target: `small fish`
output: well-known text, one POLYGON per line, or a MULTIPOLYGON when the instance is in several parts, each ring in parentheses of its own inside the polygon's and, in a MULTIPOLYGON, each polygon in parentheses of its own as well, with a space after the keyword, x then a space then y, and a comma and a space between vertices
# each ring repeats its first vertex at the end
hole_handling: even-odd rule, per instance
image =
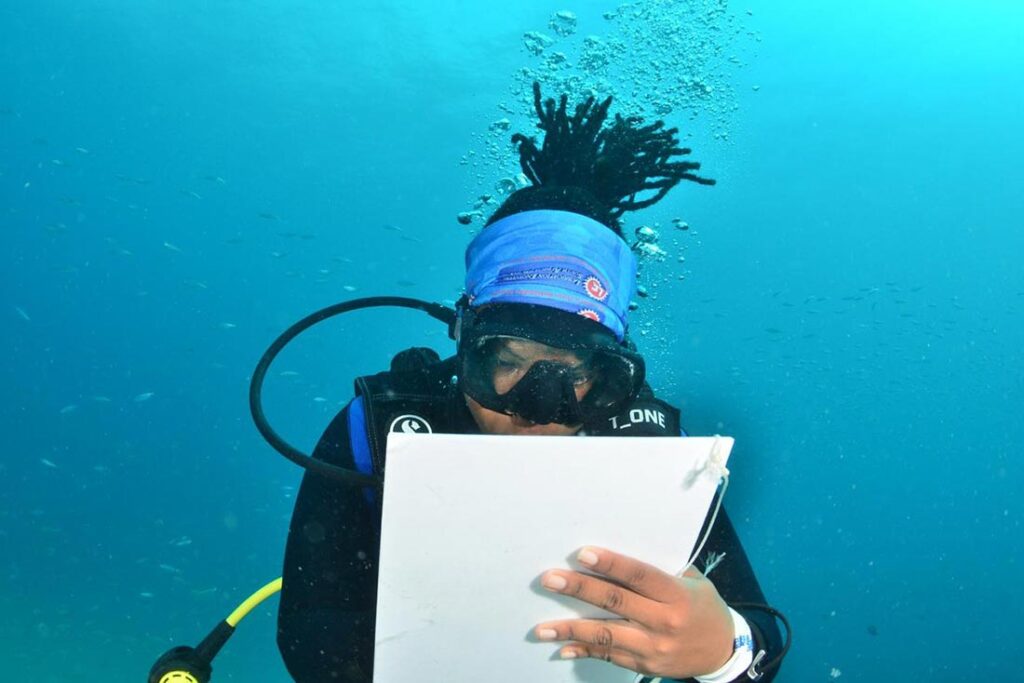
POLYGON ((222 322, 219 326, 221 329, 228 330, 237 328, 237 325, 233 323, 229 322, 222 322))
POLYGON ((59 159, 52 159, 51 162, 53 165, 60 166, 64 166, 65 162, 59 159))
POLYGON ((279 220, 279 218, 276 214, 268 212, 259 212, 258 215, 261 218, 267 220, 279 220))
POLYGON ((166 572, 176 574, 180 574, 182 570, 169 564, 162 563, 158 565, 160 569, 166 572))
POLYGON ((318 403, 322 403, 327 401, 327 399, 323 397, 317 396, 312 399, 313 401, 318 403))
POLYGON ((70 404, 63 407, 59 410, 59 414, 64 415, 74 412, 78 408, 77 404, 70 404))
POLYGON ((284 377, 292 377, 299 376, 299 373, 296 371, 286 370, 288 371, 283 371, 279 373, 279 376, 284 377))
POLYGON ((349 285, 345 285, 341 288, 347 292, 355 292, 357 288, 355 286, 349 285))
POLYGON ((188 536, 183 536, 173 540, 169 544, 176 547, 183 547, 188 546, 192 544, 192 539, 188 536))
POLYGON ((178 253, 182 253, 181 249, 175 245, 169 242, 163 242, 163 246, 171 251, 178 253))
POLYGON ((82 147, 75 147, 74 150, 82 154, 89 154, 90 152, 91 151, 86 148, 82 147))
POLYGON ((148 591, 144 591, 139 593, 139 596, 143 598, 150 599, 154 597, 153 593, 148 591))
POLYGON ((192 592, 193 595, 199 597, 213 594, 217 592, 218 588, 216 587, 210 587, 203 589, 193 589, 192 592))
POLYGON ((155 392, 144 392, 139 394, 134 397, 134 402, 139 403, 147 401, 152 398, 155 394, 155 392))
POLYGON ((202 196, 195 192, 194 191, 182 189, 180 192, 185 195, 192 197, 196 199, 201 200, 202 196))
POLYGON ((30 317, 25 310, 20 307, 16 306, 15 305, 14 309, 17 314, 24 320, 30 322, 31 318, 30 317))
POLYGON ((104 403, 108 403, 112 401, 109 397, 102 395, 95 395, 91 397, 93 401, 104 403))
POLYGON ((51 468, 55 469, 59 466, 51 460, 45 458, 41 458, 40 463, 45 466, 51 468))

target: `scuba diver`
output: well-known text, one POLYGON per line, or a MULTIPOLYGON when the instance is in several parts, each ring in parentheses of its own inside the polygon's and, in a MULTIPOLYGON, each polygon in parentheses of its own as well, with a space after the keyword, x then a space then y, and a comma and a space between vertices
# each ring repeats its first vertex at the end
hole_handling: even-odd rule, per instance
MULTIPOLYGON (((372 681, 376 596, 382 495, 371 485, 352 485, 359 473, 364 484, 384 474, 386 441, 390 432, 523 435, 684 436, 678 410, 656 397, 645 381, 645 364, 628 337, 628 314, 636 291, 637 259, 621 230, 622 214, 653 205, 683 180, 711 186, 715 181, 696 175, 701 164, 676 158, 691 153, 661 121, 646 125, 638 117, 608 116, 611 98, 598 102, 591 96, 570 112, 566 96, 544 100, 535 82, 534 103, 543 141, 517 133, 512 138, 529 185, 508 196, 467 248, 465 290, 451 328, 457 353, 443 360, 431 349, 415 348, 397 354, 389 371, 356 379, 354 399, 329 423, 312 456, 322 467, 348 469, 354 477, 347 483, 308 468, 297 496, 286 547, 278 625, 278 645, 288 671, 298 683, 372 681)), ((713 682, 774 679, 788 646, 788 622, 768 605, 733 526, 723 508, 709 531, 702 572, 693 566, 679 578, 610 549, 585 548, 578 557, 593 573, 549 569, 542 577, 544 587, 601 605, 609 589, 617 593, 619 620, 581 619, 533 625, 536 639, 562 644, 562 658, 601 658, 645 676, 713 682), (786 646, 775 618, 786 624, 786 646)))

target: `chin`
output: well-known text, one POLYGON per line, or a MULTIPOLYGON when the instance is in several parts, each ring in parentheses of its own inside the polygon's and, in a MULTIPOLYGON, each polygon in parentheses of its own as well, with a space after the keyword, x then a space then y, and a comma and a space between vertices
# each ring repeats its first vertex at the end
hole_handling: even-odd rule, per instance
POLYGON ((572 426, 555 423, 543 424, 535 424, 517 417, 513 416, 510 419, 510 429, 509 434, 524 435, 546 435, 565 436, 575 434, 580 428, 580 426, 572 426))

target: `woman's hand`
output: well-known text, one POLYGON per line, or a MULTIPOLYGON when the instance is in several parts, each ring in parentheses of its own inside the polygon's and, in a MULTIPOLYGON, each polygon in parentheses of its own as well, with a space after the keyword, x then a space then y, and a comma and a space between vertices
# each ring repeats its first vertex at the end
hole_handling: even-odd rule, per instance
POLYGON ((593 576, 570 570, 549 570, 542 575, 542 585, 548 590, 573 597, 619 615, 623 619, 577 619, 547 622, 536 626, 533 633, 542 641, 570 641, 559 651, 563 659, 588 657, 602 659, 642 674, 678 679, 708 674, 722 667, 732 657, 734 628, 728 608, 712 583, 695 568, 689 568, 682 577, 677 577, 636 559, 604 549, 587 546, 578 553, 577 559, 587 570, 601 576, 593 576))

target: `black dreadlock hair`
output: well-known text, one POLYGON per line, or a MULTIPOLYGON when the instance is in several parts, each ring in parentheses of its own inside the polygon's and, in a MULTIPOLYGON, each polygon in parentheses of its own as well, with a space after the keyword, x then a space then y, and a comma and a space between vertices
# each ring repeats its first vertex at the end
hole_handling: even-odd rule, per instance
POLYGON ((693 174, 701 165, 697 161, 672 161, 673 157, 689 155, 692 150, 679 147, 678 128, 665 129, 663 120, 644 126, 640 117, 624 117, 617 113, 611 126, 604 127, 612 100, 611 96, 598 104, 593 96, 577 105, 573 116, 567 113, 568 94, 561 95, 557 107, 552 97, 542 102, 539 82, 533 82, 534 107, 539 119, 538 128, 544 131, 544 141, 539 149, 534 138, 517 133, 512 136, 512 143, 517 146, 522 170, 531 185, 512 194, 487 221, 488 225, 509 215, 533 209, 558 209, 583 214, 604 224, 621 236, 620 218, 624 212, 649 207, 661 199, 683 179, 712 186, 716 181, 693 174), (637 200, 636 194, 646 190, 657 190, 653 197, 637 200))

